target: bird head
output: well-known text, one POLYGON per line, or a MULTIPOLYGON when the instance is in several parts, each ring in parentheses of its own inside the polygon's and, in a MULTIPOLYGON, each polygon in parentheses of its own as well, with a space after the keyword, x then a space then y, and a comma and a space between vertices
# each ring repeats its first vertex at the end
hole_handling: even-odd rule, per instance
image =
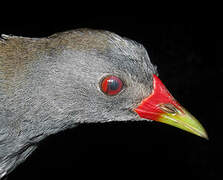
POLYGON ((55 66, 58 72, 50 73, 51 79, 56 83, 48 82, 49 88, 44 88, 49 92, 54 88, 53 98, 56 106, 64 112, 64 105, 68 110, 66 113, 74 115, 71 123, 76 122, 102 122, 136 120, 138 121, 145 120, 162 122, 179 128, 187 131, 207 139, 207 134, 200 123, 176 101, 158 77, 156 67, 152 64, 145 48, 140 44, 127 38, 123 38, 113 33, 106 31, 96 31, 83 29, 75 32, 68 32, 61 35, 64 39, 69 38, 69 42, 56 58, 54 67, 55 66), (77 32, 81 36, 81 40, 77 38, 77 32), (56 98, 54 93, 59 94, 56 98), (77 45, 77 39, 80 40, 77 45))
POLYGON ((3 161, 0 164, 0 178, 12 170, 18 164, 24 161, 29 154, 34 150, 37 142, 51 134, 73 127, 81 123, 103 122, 136 120, 137 121, 157 121, 171 125, 187 131, 207 139, 207 135, 201 124, 175 100, 158 77, 156 67, 152 64, 145 48, 140 44, 127 38, 123 38, 111 32, 85 29, 79 29, 56 34, 46 38, 27 38, 3 35, 0 41, 0 105, 0 144, 0 159, 3 161))

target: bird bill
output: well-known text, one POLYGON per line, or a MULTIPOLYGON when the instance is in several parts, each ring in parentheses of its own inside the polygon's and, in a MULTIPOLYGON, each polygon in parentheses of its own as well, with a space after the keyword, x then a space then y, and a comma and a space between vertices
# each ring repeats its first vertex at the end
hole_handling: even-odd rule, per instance
POLYGON ((155 75, 153 75, 153 91, 150 95, 150 96, 144 99, 135 110, 136 113, 142 118, 156 121, 168 124, 172 126, 176 127, 194 134, 206 139, 209 139, 205 130, 198 120, 193 116, 177 102, 164 85, 159 78, 155 75))

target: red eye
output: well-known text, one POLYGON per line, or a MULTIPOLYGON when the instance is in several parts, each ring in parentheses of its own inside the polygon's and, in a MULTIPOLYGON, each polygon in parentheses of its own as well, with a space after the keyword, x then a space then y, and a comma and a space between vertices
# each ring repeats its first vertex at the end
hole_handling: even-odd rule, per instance
POLYGON ((101 89, 105 94, 110 95, 115 95, 119 93, 122 89, 123 85, 123 83, 118 77, 114 76, 109 76, 104 79, 103 80, 101 84, 101 89))

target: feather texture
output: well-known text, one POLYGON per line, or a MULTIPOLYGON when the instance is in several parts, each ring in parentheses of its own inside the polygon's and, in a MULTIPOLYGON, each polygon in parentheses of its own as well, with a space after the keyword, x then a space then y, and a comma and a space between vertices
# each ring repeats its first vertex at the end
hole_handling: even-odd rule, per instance
POLYGON ((139 120, 139 118, 132 110, 136 105, 152 91, 152 74, 156 73, 156 69, 151 63, 148 55, 144 47, 136 42, 107 31, 84 29, 78 29, 76 30, 58 33, 45 38, 32 38, 2 35, 0 42, 0 179, 13 170, 19 164, 25 160, 35 149, 38 142, 48 136, 68 128, 72 128, 83 122, 103 122, 116 121, 139 120), (100 82, 102 78, 109 74, 113 74, 121 78, 125 84, 122 92, 116 96, 112 97, 108 97, 100 91, 100 82))

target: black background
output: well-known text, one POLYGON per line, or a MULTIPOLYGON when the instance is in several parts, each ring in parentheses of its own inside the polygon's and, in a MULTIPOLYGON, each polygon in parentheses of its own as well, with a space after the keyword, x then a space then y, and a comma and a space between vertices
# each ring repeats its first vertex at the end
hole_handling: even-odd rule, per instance
POLYGON ((148 23, 147 17, 137 16, 89 16, 80 18, 74 17, 68 23, 61 20, 53 21, 53 20, 22 22, 15 20, 0 26, 0 33, 34 37, 41 37, 50 35, 56 32, 61 31, 85 27, 97 29, 105 29, 127 37, 142 43, 148 51, 152 62, 158 66, 159 76, 164 83, 176 99, 198 119, 205 127, 209 135, 210 140, 208 141, 173 127, 159 123, 141 122, 134 122, 98 124, 83 124, 76 128, 51 136, 40 143, 39 147, 27 160, 8 176, 8 180, 24 179, 70 179, 97 178, 101 177, 104 179, 113 178, 158 179, 171 178, 186 179, 213 179, 219 177, 220 173, 221 165, 217 165, 220 161, 220 150, 217 145, 221 132, 217 130, 220 119, 217 119, 217 101, 218 95, 215 91, 216 87, 216 59, 215 42, 212 34, 207 27, 207 24, 152 24, 148 23))

